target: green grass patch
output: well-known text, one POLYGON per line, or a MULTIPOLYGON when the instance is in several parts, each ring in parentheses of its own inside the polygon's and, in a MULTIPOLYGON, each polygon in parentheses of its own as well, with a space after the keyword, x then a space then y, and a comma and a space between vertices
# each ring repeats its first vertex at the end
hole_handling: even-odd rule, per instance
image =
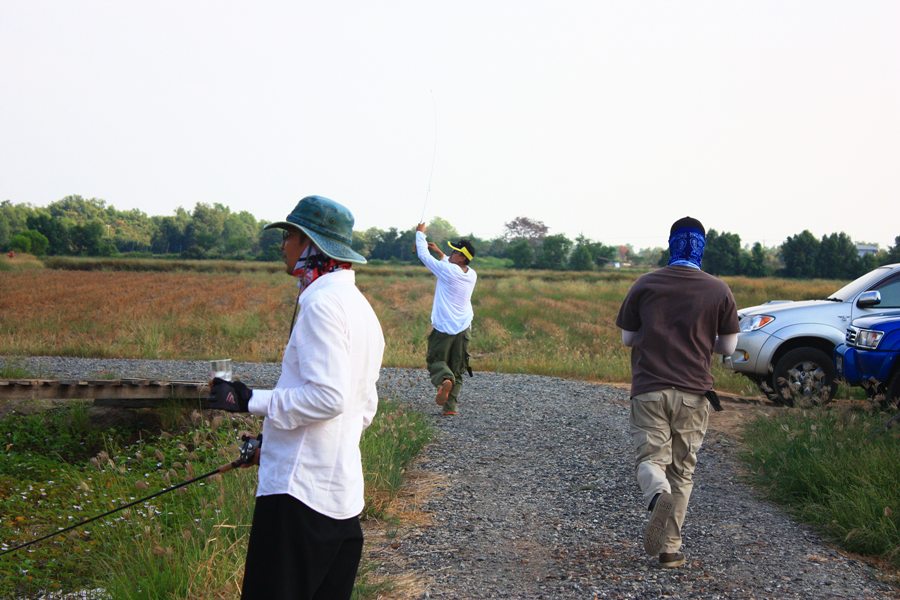
POLYGON ((37 377, 32 372, 25 367, 24 360, 13 358, 6 358, 4 359, 0 359, 0 379, 32 379, 37 377))
POLYGON ((406 410, 400 404, 382 401, 379 415, 364 433, 360 445, 362 454, 366 487, 370 492, 365 511, 364 516, 382 517, 388 504, 397 494, 402 484, 407 465, 419 452, 431 437, 432 432, 423 414, 406 410))
POLYGON ((887 560, 897 568, 900 564, 900 428, 882 430, 887 415, 846 408, 829 410, 786 412, 776 417, 762 418, 748 425, 745 432, 746 451, 744 457, 750 468, 750 477, 774 500, 783 505, 800 519, 812 525, 847 550, 887 560))
MULTIPOLYGON (((256 487, 256 469, 242 469, 214 476, 0 558, 0 597, 37 597, 47 593, 102 589, 108 598, 127 599, 238 597, 256 487)), ((258 418, 181 410, 179 423, 171 414, 163 422, 174 427, 166 431, 100 428, 90 420, 86 407, 78 406, 29 416, 12 413, 0 421, 4 441, 0 455, 0 549, 6 549, 66 527, 214 469, 236 458, 240 432, 258 430, 258 418)), ((408 412, 398 403, 382 401, 379 412, 361 445, 367 484, 367 515, 379 515, 398 491, 405 465, 430 437, 423 416, 408 412)), ((386 584, 367 581, 373 565, 363 565, 357 585, 357 598, 375 597, 386 584)))
POLYGON ((14 272, 44 269, 44 264, 38 257, 28 254, 16 253, 11 257, 6 253, 0 253, 0 272, 14 272))
POLYGON ((75 404, 69 408, 53 410, 27 415, 13 415, 4 419, 0 435, 5 451, 0 467, 0 475, 21 475, 25 472, 34 479, 48 477, 52 474, 34 465, 67 465, 82 462, 102 450, 108 442, 117 443, 124 441, 131 432, 114 429, 100 430, 92 426, 88 413, 88 408, 83 404, 75 404))

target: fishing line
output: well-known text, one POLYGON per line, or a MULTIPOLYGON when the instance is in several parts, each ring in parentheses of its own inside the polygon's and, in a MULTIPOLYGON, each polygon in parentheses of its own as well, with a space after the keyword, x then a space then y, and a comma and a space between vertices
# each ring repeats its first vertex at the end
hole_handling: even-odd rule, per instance
POLYGON ((434 131, 433 134, 433 149, 431 166, 427 182, 425 198, 419 223, 423 223, 428 205, 432 179, 433 175, 436 157, 437 139, 437 126, 436 103, 434 95, 432 90, 429 90, 431 95, 433 110, 434 131))

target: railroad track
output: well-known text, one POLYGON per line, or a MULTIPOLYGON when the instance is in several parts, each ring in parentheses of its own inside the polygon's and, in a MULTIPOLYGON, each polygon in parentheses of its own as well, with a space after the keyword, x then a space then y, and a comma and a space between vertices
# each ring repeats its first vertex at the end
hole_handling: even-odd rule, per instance
POLYGON ((95 405, 140 408, 157 406, 162 402, 171 400, 190 401, 198 401, 208 398, 208 382, 171 381, 147 379, 126 379, 63 379, 59 380, 45 379, 0 379, 0 404, 5 400, 40 400, 93 399, 95 405))

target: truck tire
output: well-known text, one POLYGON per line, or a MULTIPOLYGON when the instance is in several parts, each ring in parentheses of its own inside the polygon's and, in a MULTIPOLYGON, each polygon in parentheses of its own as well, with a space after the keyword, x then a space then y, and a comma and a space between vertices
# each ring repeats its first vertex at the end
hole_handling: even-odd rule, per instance
POLYGON ((831 357, 821 350, 810 347, 799 347, 786 353, 776 363, 772 377, 772 384, 782 402, 788 406, 807 407, 824 405, 832 399, 837 387, 835 368, 831 357))
POLYGON ((765 397, 776 405, 780 406, 785 404, 778 392, 770 385, 771 381, 769 378, 761 378, 755 381, 760 391, 765 397))

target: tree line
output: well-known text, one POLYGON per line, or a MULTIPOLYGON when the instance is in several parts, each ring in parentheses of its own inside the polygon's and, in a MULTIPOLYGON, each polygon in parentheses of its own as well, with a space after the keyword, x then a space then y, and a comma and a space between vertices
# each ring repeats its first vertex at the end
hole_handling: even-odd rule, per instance
MULTIPOLYGON (((45 207, 0 202, 0 250, 44 255, 83 256, 162 256, 197 259, 276 260, 280 259, 280 232, 262 230, 265 223, 246 211, 236 212, 221 204, 197 203, 191 212, 179 207, 172 216, 149 216, 139 210, 120 211, 98 199, 68 196, 45 207)), ((851 279, 881 264, 900 262, 900 235, 891 248, 861 256, 854 241, 842 231, 817 238, 807 230, 789 237, 779 247, 764 247, 758 242, 747 248, 737 234, 708 230, 703 269, 715 275, 776 276, 795 278, 851 279)), ((478 259, 484 266, 582 271, 624 266, 647 268, 668 263, 668 249, 660 248, 635 249, 630 245, 609 246, 581 235, 573 240, 562 234, 552 234, 543 222, 519 216, 506 223, 502 236, 486 240, 471 234, 463 236, 447 221, 437 216, 428 225, 428 239, 442 244, 465 236, 476 246, 478 259)), ((353 248, 373 261, 414 263, 414 229, 374 228, 354 232, 353 248)))

